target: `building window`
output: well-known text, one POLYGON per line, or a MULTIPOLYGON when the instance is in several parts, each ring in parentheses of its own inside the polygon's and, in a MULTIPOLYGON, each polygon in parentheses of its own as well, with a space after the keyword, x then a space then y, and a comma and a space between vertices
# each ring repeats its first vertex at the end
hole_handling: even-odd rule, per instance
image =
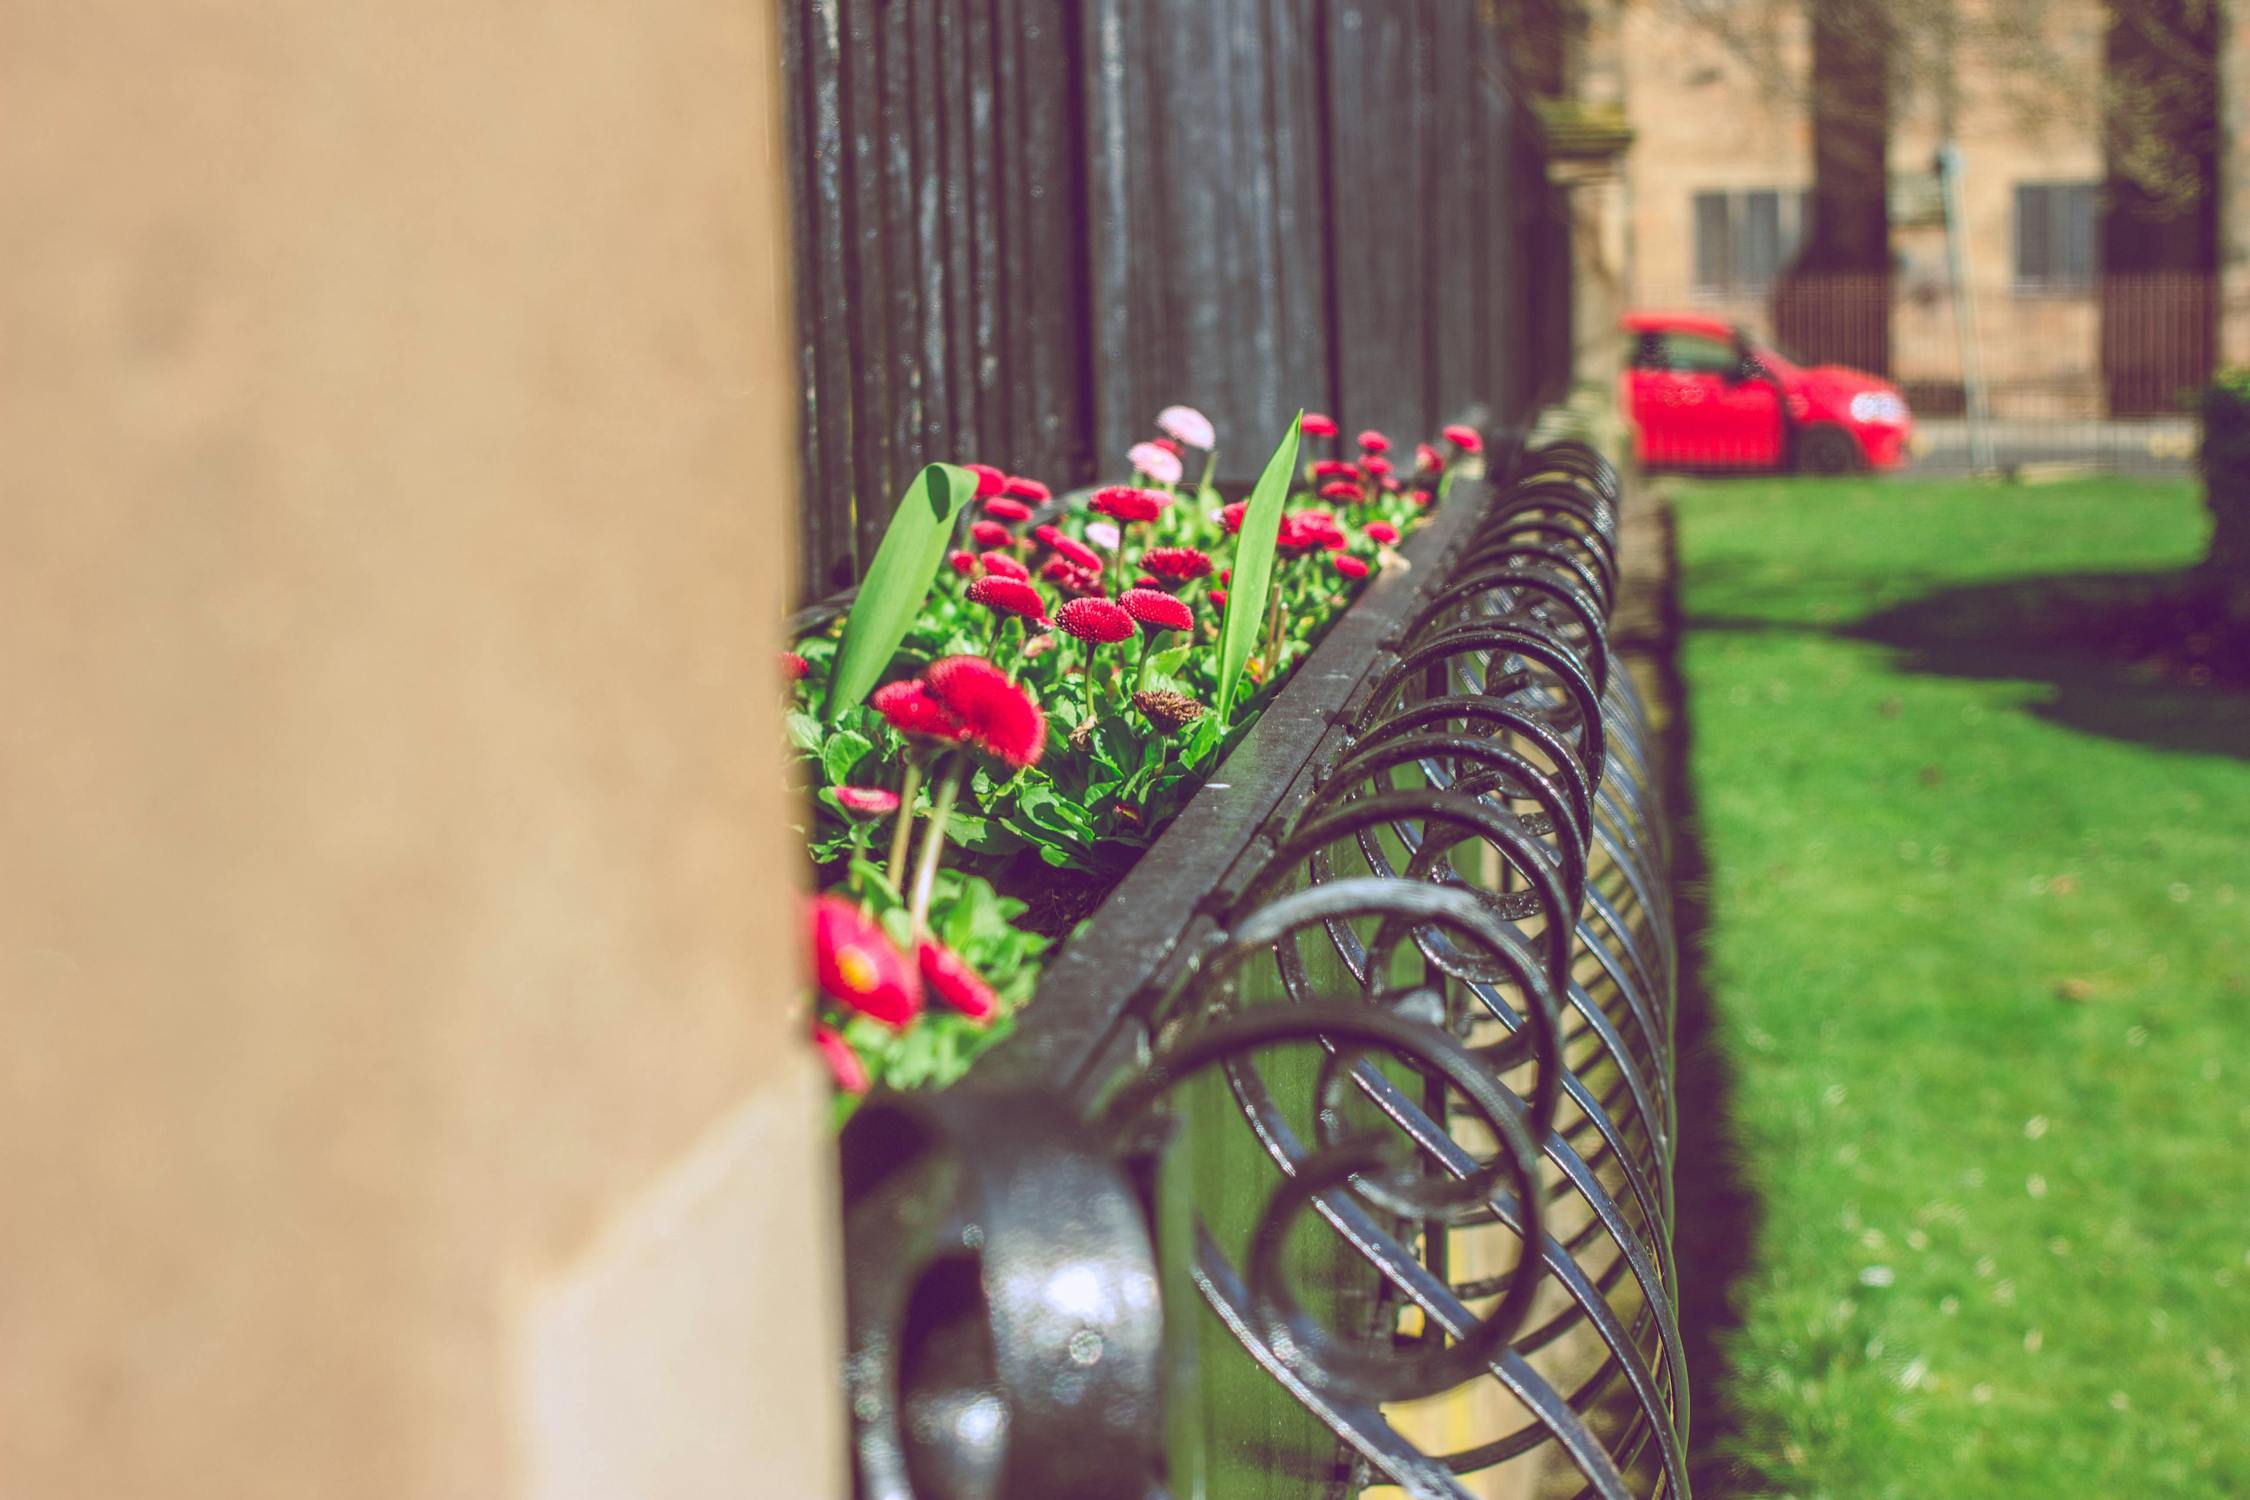
POLYGON ((1697 192, 1693 197, 1696 283, 1699 289, 1717 291, 1757 291, 1771 284, 1793 258, 1799 246, 1807 217, 1805 206, 1808 195, 1801 190, 1751 189, 1697 192))
POLYGON ((2036 183, 2015 186, 2015 277, 2019 288, 2044 291, 2084 290, 2091 286, 2096 272, 2096 235, 2099 187, 2090 183, 2036 183))

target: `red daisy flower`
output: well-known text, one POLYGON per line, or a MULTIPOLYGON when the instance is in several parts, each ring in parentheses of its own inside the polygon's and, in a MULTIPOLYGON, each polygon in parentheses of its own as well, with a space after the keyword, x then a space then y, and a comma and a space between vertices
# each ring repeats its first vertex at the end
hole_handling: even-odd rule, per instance
POLYGON ((1363 579, 1369 575, 1370 567, 1366 560, 1344 552, 1338 552, 1332 558, 1332 562, 1337 572, 1348 578, 1355 579, 1363 579))
POLYGON ((1020 616, 1042 624, 1048 621, 1043 599, 1030 583, 1013 578, 989 575, 971 584, 966 594, 970 600, 996 610, 1020 616))
POLYGON ((1051 499, 1051 492, 1047 486, 1037 480, 1020 476, 1011 476, 1007 480, 1003 490, 1003 495, 1036 505, 1043 504, 1051 499))
POLYGON ((1044 546, 1052 547, 1064 535, 1053 523, 1043 523, 1032 531, 1033 538, 1044 546))
POLYGON ((878 688, 870 697, 870 705, 901 734, 946 742, 954 742, 964 738, 965 730, 931 695, 923 682, 917 680, 890 683, 878 688))
POLYGON ((864 1095, 870 1090, 872 1081, 863 1061, 841 1034, 824 1025, 815 1024, 812 1029, 812 1042, 828 1070, 836 1089, 855 1096, 864 1095))
POLYGON ((1099 554, 1076 539, 1058 533, 1049 542, 1050 547, 1061 557, 1077 567, 1099 574, 1104 568, 1103 560, 1099 554))
POLYGON ((1077 565, 1059 556, 1048 561, 1041 570, 1040 577, 1064 592, 1076 596, 1092 595, 1101 592, 1100 573, 1077 565))
POLYGON ((970 526, 970 537, 978 548, 989 549, 1006 547, 1013 542, 1013 536, 1007 527, 997 522, 988 520, 978 520, 970 526))
POLYGON ((1133 588, 1138 589, 1160 589, 1164 587, 1163 581, 1151 574, 1143 573, 1134 579, 1133 588))
POLYGON ((1126 523, 1153 521, 1170 503, 1168 497, 1130 486, 1108 486, 1096 492, 1089 503, 1092 510, 1126 523))
POLYGON ((781 666, 786 679, 792 681, 802 680, 809 674, 810 665, 806 658, 797 653, 784 651, 781 655, 781 666))
POLYGON ((1408 499, 1417 506, 1426 507, 1432 503, 1432 496, 1430 491, 1423 489, 1416 489, 1408 492, 1408 499))
POLYGON ((1188 606, 1171 594, 1152 588, 1134 588, 1124 592, 1118 599, 1118 605, 1147 631, 1152 634, 1160 630, 1182 631, 1193 629, 1193 616, 1188 606))
POLYGON ((1225 529, 1230 535, 1239 533, 1243 524, 1247 508, 1247 502, 1235 502, 1222 507, 1220 517, 1225 529))
POLYGON ((1309 437, 1335 437, 1339 429, 1334 419, 1326 415, 1308 411, 1303 416, 1300 423, 1300 430, 1303 435, 1309 437))
POLYGON ((977 481, 976 498, 982 500, 1001 494, 1007 482, 1007 476, 1003 471, 992 466, 978 463, 971 463, 962 466, 975 476, 977 481))
POLYGON ((849 900, 824 895, 809 902, 809 921, 816 982, 821 992, 847 1008, 896 1029, 903 1029, 923 1009, 920 979, 882 929, 849 900))
POLYGON ((1377 521, 1368 523, 1363 529, 1368 539, 1382 545, 1393 545, 1399 540, 1399 534, 1395 527, 1386 522, 1377 521))
POLYGON ((1391 459, 1377 454, 1366 459, 1363 467, 1366 474, 1378 477, 1389 475, 1393 469, 1391 459))
POLYGON ((1167 436, 1151 440, 1155 446, 1162 448, 1171 453, 1176 457, 1184 456, 1185 450, 1183 445, 1175 439, 1167 436))
POLYGON ((925 938, 918 944, 917 957, 919 970, 928 991, 980 1026, 987 1023, 1000 1011, 1000 1000, 995 991, 983 981, 963 958, 932 939, 925 938))
POLYGON ((1016 770, 1037 764, 1047 737, 1045 717, 1033 695, 990 661, 977 656, 953 656, 931 663, 925 677, 930 695, 964 727, 964 738, 1016 770))
POLYGON ((984 515, 993 520, 1013 524, 1029 520, 1034 513, 1032 507, 1019 500, 1003 496, 996 496, 986 500, 982 508, 984 515))
POLYGON ((896 811, 901 800, 898 794, 885 789, 847 786, 835 787, 836 801, 848 812, 858 816, 871 817, 885 816, 896 811))
POLYGON ((1159 578, 1177 583, 1189 581, 1210 575, 1214 567, 1213 559, 1206 553, 1191 547, 1159 547, 1146 550, 1140 559, 1142 567, 1159 578))
POLYGON ((1435 471, 1443 467, 1443 458, 1432 444, 1421 443, 1416 446, 1416 472, 1435 471))
POLYGON ((998 577, 1028 582, 1031 576, 1029 569, 1011 554, 1000 549, 983 553, 980 560, 986 573, 998 577))
POLYGON ((1333 480, 1323 485, 1318 492, 1319 498, 1331 501, 1349 503, 1360 501, 1365 497, 1359 486, 1349 480, 1333 480))
POLYGON ((1481 435, 1472 427, 1457 424, 1444 427, 1440 434, 1448 443, 1465 453, 1474 454, 1483 451, 1483 441, 1481 435))
POLYGON ((978 559, 975 554, 966 550, 954 550, 948 554, 947 562, 956 572, 965 576, 975 576, 978 570, 978 559))
POLYGON ((1061 606, 1056 613, 1055 624, 1064 631, 1081 639, 1102 643, 1112 643, 1125 640, 1135 634, 1136 626, 1133 617, 1117 604, 1103 598, 1089 597, 1074 600, 1061 606))
POLYGON ((1231 576, 1232 572, 1231 567, 1221 571, 1218 575, 1219 581, 1223 584, 1231 584, 1231 576))
POLYGON ((1320 480, 1343 478, 1357 480, 1363 472, 1358 464, 1336 459, 1324 459, 1313 464, 1313 478, 1320 480))
POLYGON ((1209 600, 1213 606, 1222 609, 1226 606, 1228 595, 1226 589, 1214 589, 1209 591, 1208 596, 1209 600))
POLYGON ((1387 452, 1391 445, 1387 436, 1373 429, 1360 432, 1357 439, 1358 445, 1363 453, 1378 455, 1387 452))

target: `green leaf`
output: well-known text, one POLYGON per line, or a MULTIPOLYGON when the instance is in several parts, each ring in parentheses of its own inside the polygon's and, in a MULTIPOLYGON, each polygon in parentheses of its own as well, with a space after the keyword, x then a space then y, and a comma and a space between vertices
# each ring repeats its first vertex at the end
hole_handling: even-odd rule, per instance
POLYGON ((823 769, 832 785, 847 785, 853 769, 861 759, 874 749, 873 743, 868 737, 851 730, 838 730, 821 748, 820 755, 823 769))
POLYGON ((1249 654, 1264 625, 1281 515, 1295 469, 1302 410, 1298 411, 1266 465, 1249 498, 1237 540, 1233 570, 1220 640, 1220 672, 1214 713, 1223 722, 1231 717, 1236 689, 1249 654))
POLYGON ((975 494, 976 478, 957 466, 933 463, 925 468, 903 496, 861 584, 843 631, 823 708, 828 718, 862 701, 873 690, 919 616, 944 557, 958 513, 975 494))
POLYGON ((825 732, 819 720, 812 715, 799 711, 790 711, 786 716, 785 723, 789 739, 795 749, 812 754, 819 754, 825 732))

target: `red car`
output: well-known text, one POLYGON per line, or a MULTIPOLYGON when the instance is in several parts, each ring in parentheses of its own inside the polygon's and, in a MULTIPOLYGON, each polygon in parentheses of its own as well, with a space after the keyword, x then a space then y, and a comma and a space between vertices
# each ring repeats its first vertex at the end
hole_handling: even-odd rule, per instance
POLYGON ((1905 461, 1912 417, 1896 387, 1873 375, 1840 366, 1802 366, 1734 325, 1703 313, 1629 313, 1621 323, 1634 342, 1621 396, 1637 432, 1637 454, 1644 468, 1797 468, 1825 474, 1896 467, 1905 461))

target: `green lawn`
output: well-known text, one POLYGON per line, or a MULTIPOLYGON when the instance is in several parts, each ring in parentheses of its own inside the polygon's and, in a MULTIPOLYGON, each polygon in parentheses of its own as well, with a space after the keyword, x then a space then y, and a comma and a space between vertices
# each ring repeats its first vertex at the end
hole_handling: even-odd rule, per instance
POLYGON ((1842 1497, 2140 1497, 2250 1495, 2250 699, 2169 681, 2098 650, 2055 644, 2055 621, 2092 602, 2131 596, 2199 554, 2205 519, 2189 484, 2101 479, 2023 488, 1962 482, 1791 481, 1681 485, 1678 516, 1693 810, 1710 876, 1703 970, 1722 1096, 1691 1101, 1727 1139, 1747 1198, 1718 1369, 1698 1372, 1734 1481, 1710 1492, 1842 1497))

